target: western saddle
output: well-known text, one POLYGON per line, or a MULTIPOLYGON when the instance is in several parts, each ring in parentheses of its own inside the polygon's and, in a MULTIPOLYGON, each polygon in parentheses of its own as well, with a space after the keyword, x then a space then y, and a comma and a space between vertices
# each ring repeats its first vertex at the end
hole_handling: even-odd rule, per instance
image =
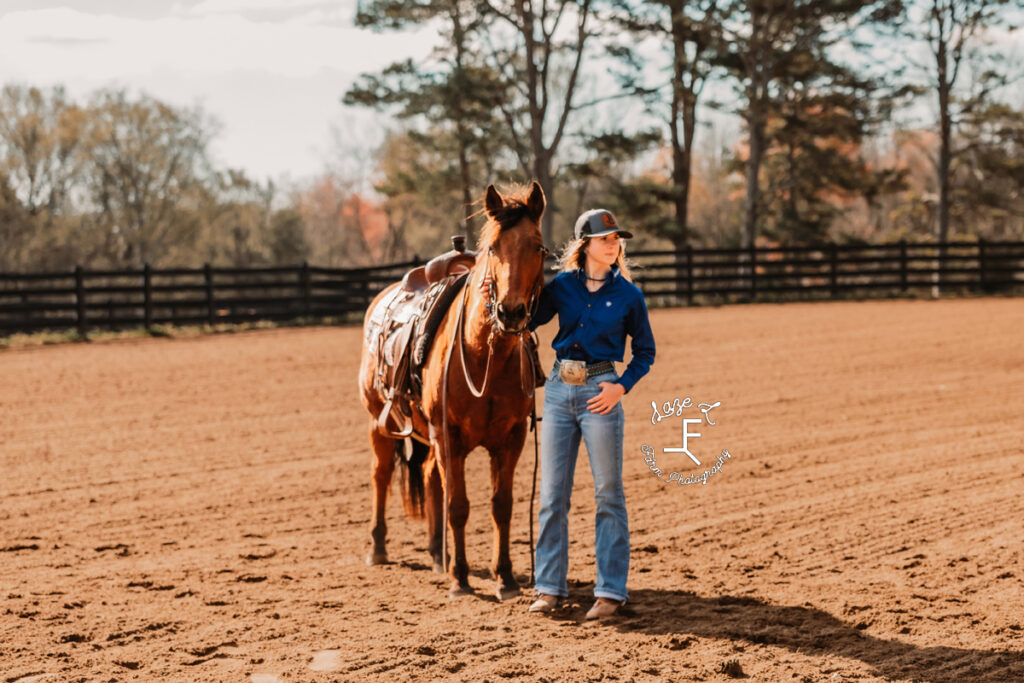
POLYGON ((426 290, 429 285, 470 270, 476 264, 476 253, 465 249, 465 237, 461 235, 452 236, 453 249, 430 260, 425 265, 416 267, 407 272, 402 280, 402 289, 409 292, 421 292, 426 290))
POLYGON ((424 265, 413 268, 404 275, 399 286, 386 296, 374 310, 367 331, 369 347, 375 356, 374 386, 385 403, 377 421, 379 427, 394 438, 412 435, 412 409, 419 401, 422 391, 421 370, 440 324, 455 298, 465 285, 469 271, 476 262, 476 253, 465 249, 465 236, 452 236, 453 249, 430 260, 424 265))

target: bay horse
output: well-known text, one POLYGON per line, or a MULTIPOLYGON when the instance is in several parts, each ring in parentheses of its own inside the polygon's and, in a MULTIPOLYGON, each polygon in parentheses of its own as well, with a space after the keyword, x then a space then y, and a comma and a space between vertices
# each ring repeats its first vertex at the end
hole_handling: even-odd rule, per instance
POLYGON ((509 529, 512 510, 514 472, 526 437, 527 421, 533 407, 534 371, 527 346, 530 333, 527 326, 542 286, 546 250, 539 227, 546 202, 540 185, 535 182, 528 189, 516 188, 502 195, 490 184, 483 199, 487 222, 481 233, 476 260, 466 282, 442 321, 423 366, 421 403, 412 407, 411 456, 404 457, 405 440, 383 430, 377 420, 385 402, 373 385, 376 360, 368 347, 372 312, 399 283, 391 284, 371 302, 364 320, 364 344, 359 379, 362 401, 370 416, 369 437, 373 452, 371 542, 368 565, 387 563, 385 505, 393 470, 399 464, 404 509, 410 518, 423 518, 425 501, 429 548, 435 572, 451 574, 450 597, 471 593, 465 549, 465 528, 469 513, 464 461, 472 450, 481 445, 490 455, 491 504, 494 538, 491 571, 497 582, 495 593, 499 601, 513 597, 521 591, 511 569, 509 529), (448 564, 446 517, 454 540, 454 563, 448 564))

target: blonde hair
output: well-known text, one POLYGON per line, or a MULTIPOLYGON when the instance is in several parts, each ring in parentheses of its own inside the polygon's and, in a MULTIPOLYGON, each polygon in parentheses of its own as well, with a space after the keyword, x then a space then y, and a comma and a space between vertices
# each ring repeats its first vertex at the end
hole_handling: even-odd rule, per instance
MULTIPOLYGON (((586 262, 586 249, 590 240, 589 235, 571 240, 566 244, 558 258, 558 268, 564 272, 585 268, 586 262)), ((618 268, 620 275, 628 281, 632 282, 630 264, 625 255, 625 241, 620 237, 619 242, 620 249, 614 265, 618 268)))

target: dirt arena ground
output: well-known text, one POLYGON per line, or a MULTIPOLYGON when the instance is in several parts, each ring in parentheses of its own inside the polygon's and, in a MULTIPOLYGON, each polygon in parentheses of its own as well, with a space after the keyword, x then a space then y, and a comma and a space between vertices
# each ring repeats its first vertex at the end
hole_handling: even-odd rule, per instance
MULTIPOLYGON (((1024 301, 1009 299, 762 304, 651 312, 659 350, 653 370, 627 398, 625 482, 632 536, 630 600, 620 617, 595 624, 582 619, 593 598, 593 488, 585 453, 579 458, 571 518, 570 601, 554 616, 529 615, 529 507, 533 441, 519 463, 512 557, 525 591, 513 602, 496 603, 487 570, 492 544, 486 456, 470 455, 468 554, 478 595, 449 601, 446 579, 429 571, 425 524, 405 519, 395 497, 388 508, 390 566, 367 567, 370 459, 363 413, 355 392, 360 332, 357 328, 311 328, 0 351, 0 681, 341 681, 383 680, 714 681, 742 675, 757 681, 1024 681, 1024 301), (652 424, 652 405, 687 397, 716 406, 688 444, 703 466, 661 448, 682 446, 680 416, 652 424), (705 484, 681 485, 671 477, 711 471, 722 449, 731 454, 705 484), (644 460, 650 446, 662 478, 644 460)), ((682 417, 703 417, 692 407, 682 417)))

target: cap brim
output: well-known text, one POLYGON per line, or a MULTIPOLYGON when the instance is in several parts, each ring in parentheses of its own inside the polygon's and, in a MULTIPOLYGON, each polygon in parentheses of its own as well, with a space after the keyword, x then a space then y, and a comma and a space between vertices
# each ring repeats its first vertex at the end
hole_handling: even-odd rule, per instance
POLYGON ((633 234, 631 232, 619 229, 611 229, 606 231, 590 234, 585 236, 593 238, 598 237, 606 236, 606 235, 618 233, 621 238, 628 239, 633 238, 633 234))

